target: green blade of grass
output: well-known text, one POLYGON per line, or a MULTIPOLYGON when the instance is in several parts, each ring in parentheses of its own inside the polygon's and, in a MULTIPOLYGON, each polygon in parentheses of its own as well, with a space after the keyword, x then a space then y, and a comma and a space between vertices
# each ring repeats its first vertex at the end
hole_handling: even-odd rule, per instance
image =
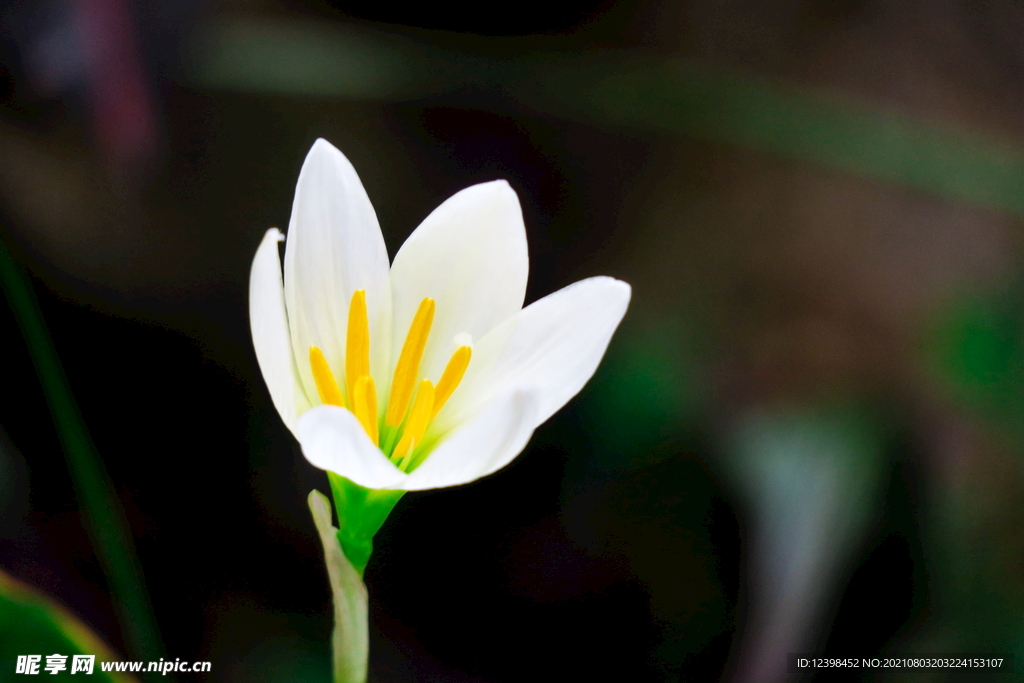
POLYGON ((503 110, 519 115, 541 114, 641 133, 657 133, 704 140, 807 162, 913 188, 950 199, 1024 216, 1024 148, 1018 143, 904 115, 850 97, 836 96, 743 73, 710 68, 694 61, 631 50, 573 52, 555 37, 533 37, 490 39, 437 31, 390 32, 340 24, 227 17, 207 24, 205 50, 197 52, 190 78, 194 84, 213 89, 278 96, 388 102, 428 101, 432 104, 503 110))
POLYGON ((910 118, 848 97, 782 84, 756 76, 714 69, 681 59, 605 58, 550 61, 547 70, 535 69, 536 76, 513 82, 510 92, 538 110, 592 123, 648 132, 675 134, 762 152, 906 186, 950 199, 1024 216, 1024 151, 1018 144, 950 126, 910 118))
POLYGON ((0 240, 0 282, 19 326, 43 389, 68 465, 87 529, 106 576, 126 643, 133 657, 150 661, 158 660, 163 654, 156 623, 126 518, 77 406, 28 277, 0 240))

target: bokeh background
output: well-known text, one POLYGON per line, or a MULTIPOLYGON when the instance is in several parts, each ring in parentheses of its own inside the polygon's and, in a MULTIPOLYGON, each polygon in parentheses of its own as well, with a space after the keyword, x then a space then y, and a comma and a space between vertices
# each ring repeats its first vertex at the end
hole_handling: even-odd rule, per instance
MULTIPOLYGON (((953 681, 985 679, 979 672, 844 672, 802 677, 786 674, 786 653, 1024 653, 1024 225, 1024 8, 1010 0, 605 0, 524 1, 513 5, 401 4, 353 0, 9 0, 0 6, 0 238, 6 246, 0 420, 0 680, 14 679, 13 658, 31 644, 66 654, 89 646, 70 625, 76 617, 125 660, 157 656, 212 661, 212 672, 178 680, 329 682, 330 595, 306 494, 328 484, 304 459, 270 404, 249 340, 246 289, 250 260, 266 228, 287 225, 295 178, 312 141, 324 136, 352 159, 377 210, 390 253, 439 202, 470 184, 505 177, 523 202, 531 258, 528 302, 585 276, 609 274, 633 284, 633 303, 596 377, 575 401, 539 429, 527 450, 506 470, 462 488, 406 495, 385 525, 365 577, 371 594, 371 681, 497 682, 532 680, 726 681, 841 680, 953 681), (104 559, 101 538, 116 536, 122 514, 138 565, 104 559), (33 311, 41 312, 67 383, 48 365, 33 311), (149 598, 116 589, 126 575, 142 578, 149 598)), ((1024 661, 995 680, 1024 680, 1024 661)))

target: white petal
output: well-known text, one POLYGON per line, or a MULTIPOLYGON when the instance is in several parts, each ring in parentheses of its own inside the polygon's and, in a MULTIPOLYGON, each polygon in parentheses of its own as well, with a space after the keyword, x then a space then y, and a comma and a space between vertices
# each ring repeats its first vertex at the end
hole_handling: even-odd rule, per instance
POLYGON ((455 194, 434 210, 410 236, 396 255, 391 273, 394 308, 394 341, 392 363, 396 362, 410 324, 422 299, 428 296, 436 301, 435 318, 419 375, 437 381, 455 347, 453 340, 456 334, 467 333, 477 340, 522 307, 528 272, 526 235, 518 198, 508 183, 502 180, 472 186, 455 194))
POLYGON ((366 290, 371 340, 371 371, 379 387, 389 371, 391 301, 387 252, 373 208, 358 176, 346 157, 326 141, 318 138, 307 156, 299 176, 292 210, 285 256, 285 296, 299 375, 308 396, 316 404, 318 395, 308 361, 309 346, 320 346, 339 381, 344 377, 344 359, 348 309, 353 291, 366 290))
POLYGON ((390 488, 402 482, 407 475, 394 466, 370 440, 354 415, 346 409, 330 405, 321 405, 305 412, 298 419, 298 438, 304 455, 310 463, 319 468, 337 473, 364 487, 371 488, 390 488))
POLYGON ((535 387, 540 399, 536 424, 543 422, 559 409, 581 389, 594 373, 614 332, 626 311, 631 293, 629 284, 607 277, 595 277, 577 282, 535 302, 495 329, 474 346, 473 357, 462 383, 437 418, 437 429, 444 429, 470 418, 479 406, 510 385, 523 384, 535 387))
POLYGON ((249 299, 251 332, 259 366, 273 402, 286 426, 295 434, 297 415, 309 407, 304 391, 300 388, 289 332, 282 282, 281 264, 277 245, 283 238, 278 229, 269 229, 265 235, 254 257, 250 275, 249 299))
POLYGON ((492 473, 506 465, 525 448, 537 423, 538 398, 532 388, 514 387, 497 396, 472 419, 455 430, 431 452, 425 462, 408 476, 397 488, 405 490, 420 490, 465 484, 492 473))

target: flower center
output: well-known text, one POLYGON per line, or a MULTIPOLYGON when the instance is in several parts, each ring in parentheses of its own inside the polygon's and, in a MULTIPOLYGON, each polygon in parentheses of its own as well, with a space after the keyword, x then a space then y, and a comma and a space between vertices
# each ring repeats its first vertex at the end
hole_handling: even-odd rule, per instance
POLYGON ((434 317, 435 301, 427 297, 421 301, 407 334, 392 378, 387 408, 383 415, 379 415, 376 387, 369 370, 370 342, 365 290, 356 290, 351 299, 348 318, 344 380, 347 391, 347 399, 320 348, 311 345, 309 352, 310 366, 322 403, 347 408, 354 414, 372 441, 404 472, 418 465, 426 453, 417 450, 431 421, 438 413, 461 382, 472 356, 472 347, 461 344, 453 353, 436 386, 428 378, 417 381, 420 365, 434 317))

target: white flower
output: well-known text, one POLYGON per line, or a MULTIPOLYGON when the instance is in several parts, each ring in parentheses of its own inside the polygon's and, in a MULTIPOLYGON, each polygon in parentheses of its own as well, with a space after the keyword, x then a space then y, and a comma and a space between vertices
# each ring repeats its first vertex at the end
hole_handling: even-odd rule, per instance
POLYGON ((523 450, 535 428, 571 399, 594 373, 629 303, 630 286, 607 276, 581 280, 522 309, 528 271, 526 236, 517 195, 504 180, 480 184, 459 192, 435 209, 403 244, 390 267, 375 212, 355 171, 343 154, 321 138, 311 148, 299 175, 289 228, 282 275, 277 243, 285 239, 277 229, 268 230, 253 260, 250 283, 250 319, 256 355, 275 406, 311 463, 371 489, 418 490, 463 484, 497 471, 523 450))

